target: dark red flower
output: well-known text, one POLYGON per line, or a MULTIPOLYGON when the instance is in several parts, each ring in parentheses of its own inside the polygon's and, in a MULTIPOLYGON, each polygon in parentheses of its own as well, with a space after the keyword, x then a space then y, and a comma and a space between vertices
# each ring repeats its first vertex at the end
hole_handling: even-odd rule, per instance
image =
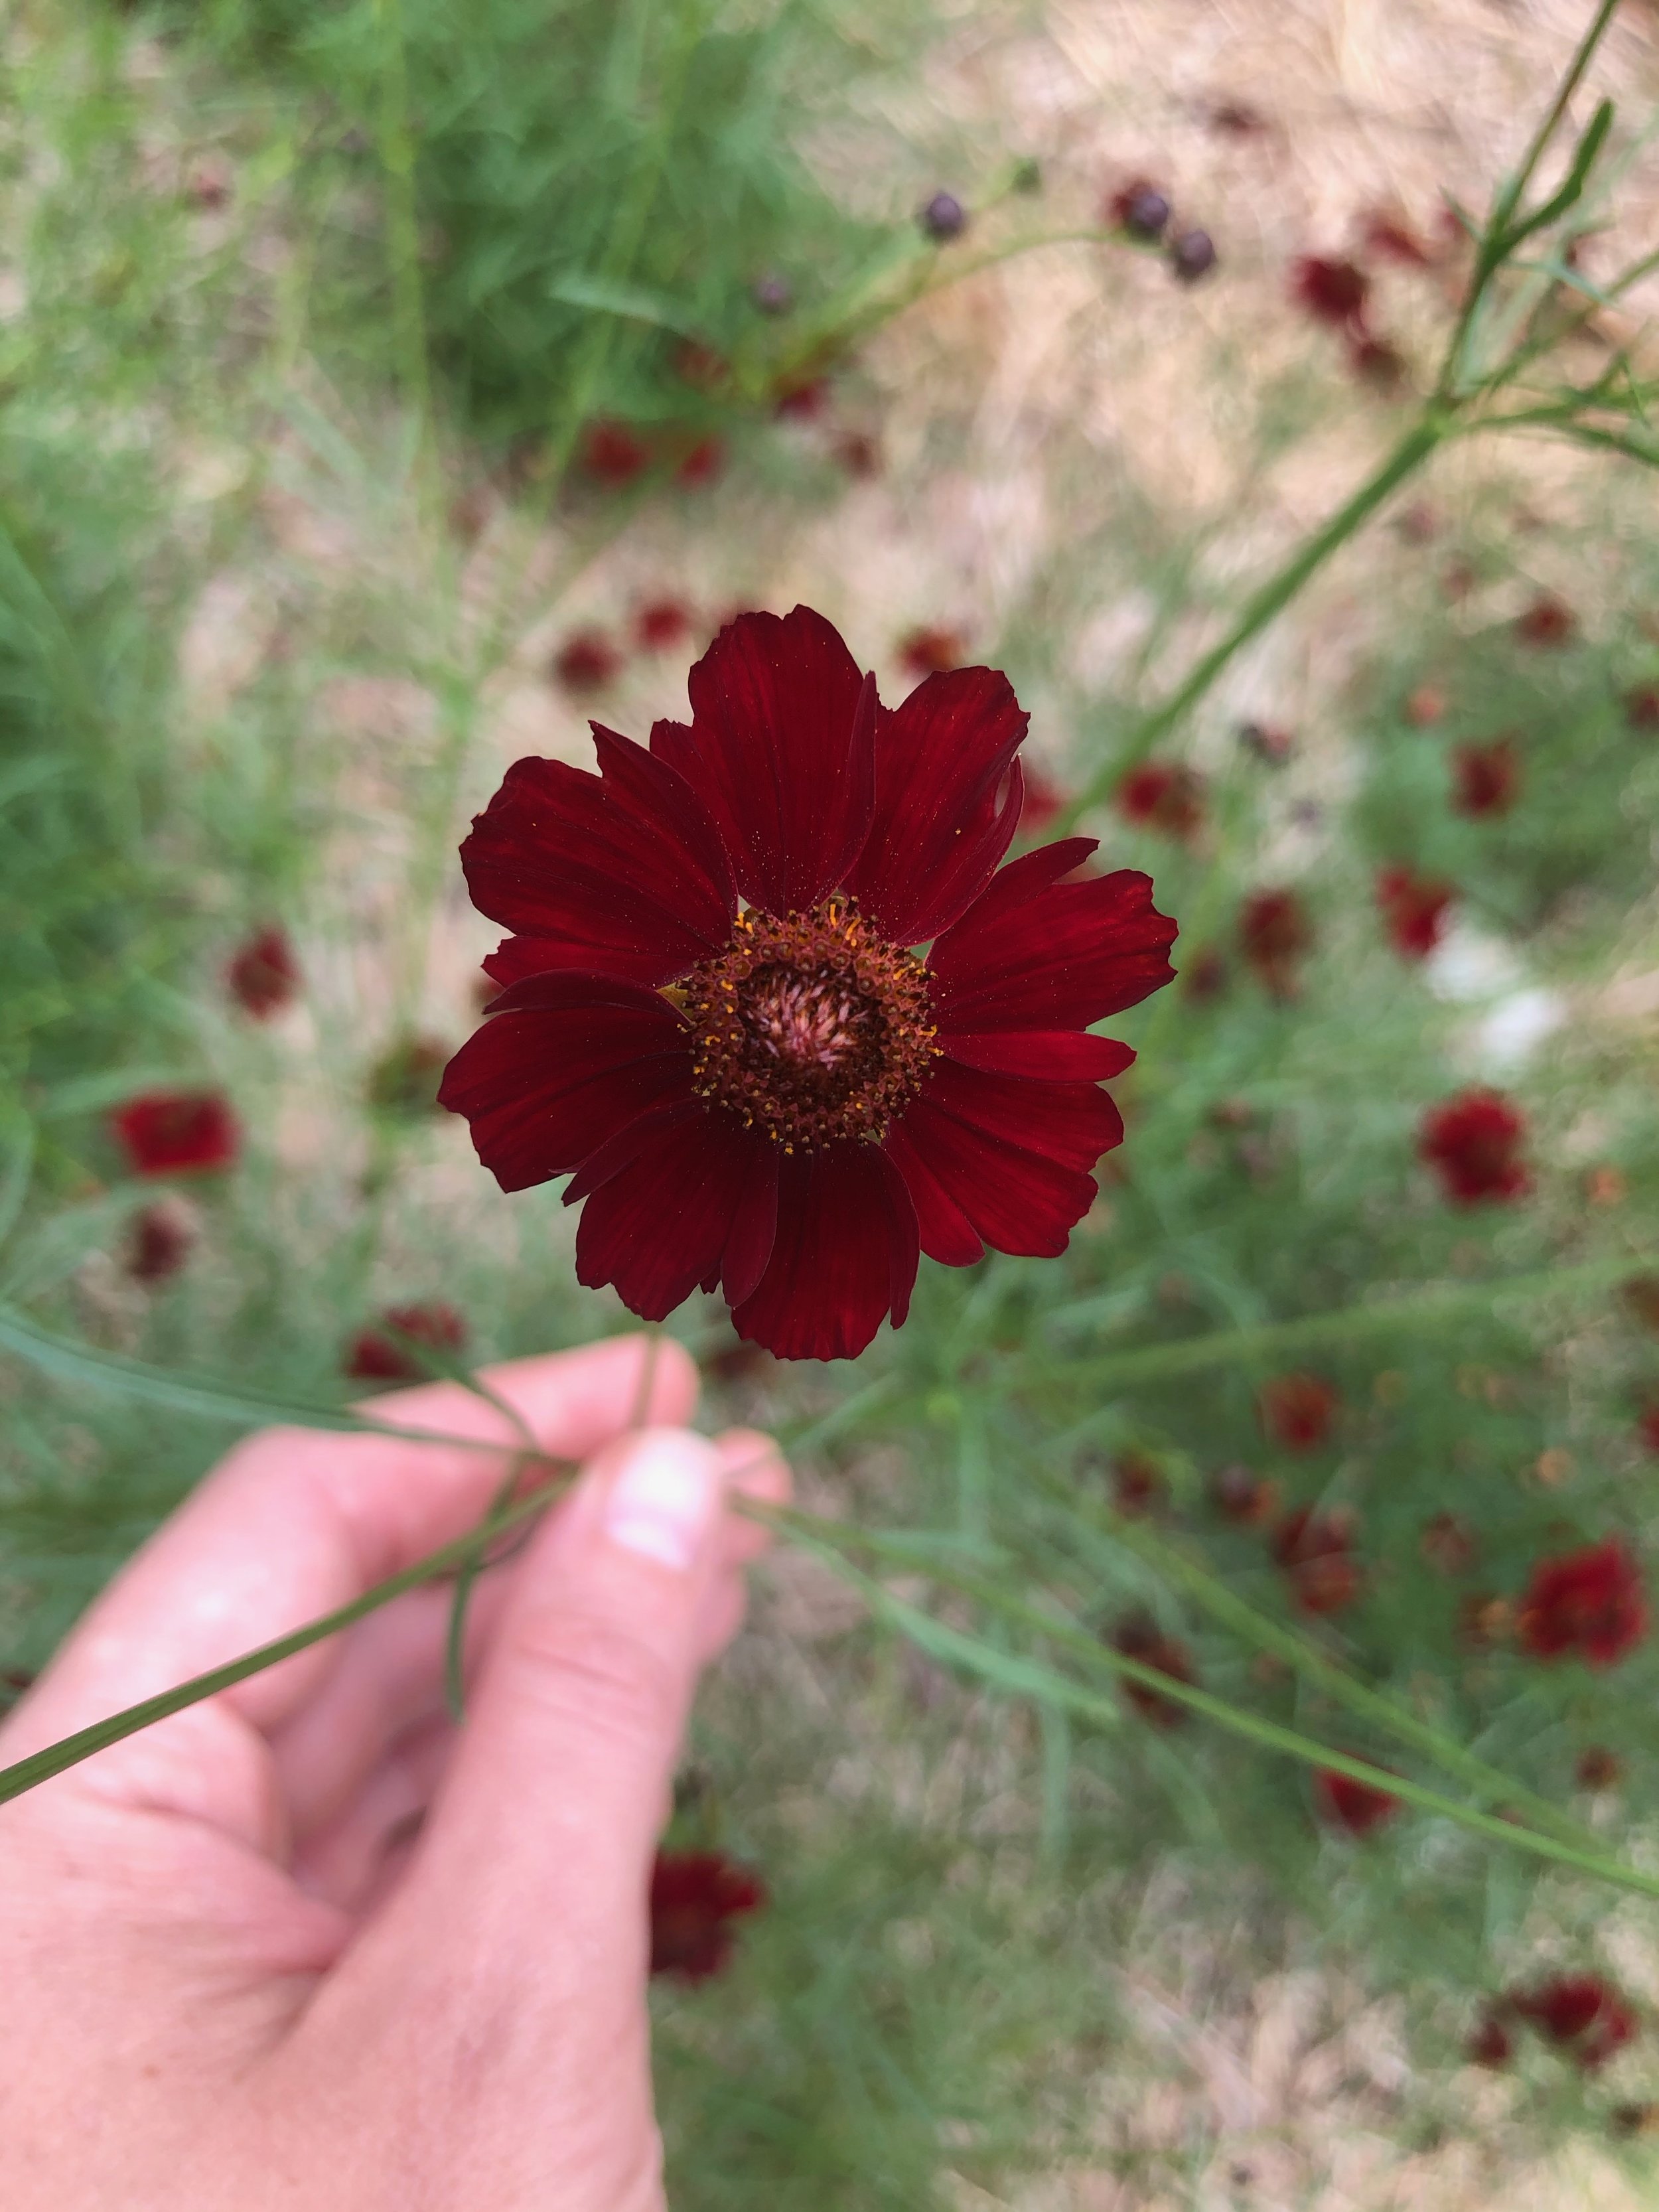
POLYGON ((167 1279, 181 1269, 196 1240, 195 1226, 183 1206, 165 1199, 141 1209, 131 1224, 126 1265, 128 1273, 138 1282, 153 1283, 167 1279))
POLYGON ((1027 764, 1024 770, 1024 789, 1019 833, 1026 836, 1038 836, 1055 820, 1066 803, 1066 793, 1041 771, 1027 764))
POLYGON ((1590 1746, 1583 1750, 1575 1764, 1575 1781, 1580 1788, 1598 1793, 1616 1788, 1624 1780, 1624 1763, 1619 1755, 1606 1747, 1590 1746))
POLYGON ((1302 1610, 1318 1616, 1341 1610, 1358 1595, 1362 1580, 1361 1571, 1351 1554, 1356 1524, 1352 1511, 1340 1506, 1322 1513, 1305 1506, 1287 1515, 1273 1535, 1273 1556, 1288 1575, 1295 1599, 1302 1610))
POLYGON ((1108 222, 1133 238, 1150 243, 1161 236, 1171 216, 1171 204, 1167 195, 1154 185, 1141 178, 1123 185, 1109 198, 1105 211, 1108 222))
POLYGON ((1329 1382, 1318 1376, 1303 1372, 1290 1372, 1269 1379, 1261 1385, 1258 1395, 1259 1416, 1265 1437, 1287 1451, 1301 1453, 1317 1449, 1328 1437, 1340 1402, 1338 1391, 1329 1382))
POLYGON ((1540 592, 1516 620, 1516 634, 1522 641, 1534 647, 1550 648, 1563 647, 1571 640, 1577 629, 1577 619, 1571 609, 1554 593, 1540 592))
POLYGON ((726 447, 723 439, 711 435, 697 440, 683 453, 675 465, 675 479, 684 489, 699 489, 714 481, 725 465, 726 447))
POLYGON ((833 458, 847 474, 856 478, 869 478, 879 474, 881 464, 880 447, 875 438, 865 431, 846 432, 836 440, 833 451, 833 458))
POLYGON ((1610 1983, 1600 1976, 1583 1974, 1551 1977, 1530 1991, 1516 1993, 1510 2000, 1510 2008, 1551 2042, 1569 2051, 1583 2069, 1594 2070, 1636 2036, 1638 2024, 1633 2007, 1610 1983))
POLYGON ((998 868, 1020 816, 1019 747, 1027 721, 1004 678, 983 668, 933 676, 889 711, 823 617, 802 609, 738 618, 690 672, 692 722, 656 724, 648 750, 595 724, 599 775, 534 758, 516 764, 462 848, 474 903, 515 932, 484 964, 505 989, 447 1071, 441 1100, 469 1119, 480 1158, 509 1191, 570 1174, 565 1203, 586 1202, 577 1239, 577 1274, 590 1287, 611 1282, 635 1312, 660 1319, 697 1288, 723 1288, 739 1334, 785 1357, 850 1357, 907 1311, 920 1250, 948 1265, 971 1264, 985 1249, 1054 1255, 1097 1194, 1089 1170, 1123 1134, 1118 1112, 1098 1084, 1130 1064, 1129 1049, 1085 1030, 1168 981, 1174 924, 1153 910, 1148 878, 1131 872, 1068 883, 1094 841, 1068 839, 998 868))
POLYGON ((1226 1518, 1246 1526, 1261 1526, 1272 1519, 1278 1509, 1279 1494, 1277 1484, 1257 1476, 1252 1469, 1241 1462, 1223 1467, 1212 1478, 1209 1491, 1212 1504, 1226 1518))
POLYGON ((1127 1518, 1139 1518, 1162 1506, 1167 1496, 1167 1484, 1156 1462, 1142 1452, 1131 1450, 1120 1454, 1112 1463, 1112 1496, 1115 1510, 1127 1518))
POLYGON ((768 1896, 760 1878, 750 1870, 715 1851, 659 1852, 653 1865, 649 1892, 650 1935, 650 1971, 696 1984, 721 1972, 728 1964, 735 1941, 734 1920, 763 1908, 768 1896))
POLYGON ((164 1176, 206 1172, 227 1167, 234 1161, 239 1147, 240 1129, 227 1100, 217 1091, 153 1091, 135 1097, 112 1113, 110 1124, 133 1172, 142 1176, 164 1176))
POLYGON ((1398 1810, 1401 1802, 1396 1796, 1334 1769, 1316 1769, 1313 1784, 1316 1808, 1321 1820, 1358 1839, 1369 1835, 1398 1810))
POLYGON ((1226 963, 1215 947, 1206 947, 1197 951, 1187 959, 1181 973, 1182 988, 1187 994, 1199 1001, 1206 1001, 1220 995, 1226 988, 1228 978, 1226 963))
POLYGON ((568 691, 581 693, 600 689, 613 680, 622 666, 622 656, 606 633, 591 626, 574 632, 553 655, 550 673, 568 691))
POLYGON ((1459 1093, 1425 1112, 1419 1125, 1417 1153, 1440 1176, 1445 1196, 1457 1206, 1515 1200, 1531 1188, 1531 1173, 1519 1154, 1526 1134, 1525 1119, 1511 1101, 1497 1091, 1477 1086, 1459 1093))
POLYGON ((604 419, 591 425, 582 440, 579 463, 584 472, 594 481, 612 489, 622 489, 636 479, 650 465, 651 454, 642 438, 623 423, 604 419))
POLYGON ((436 1301, 386 1310, 378 1324, 361 1330, 348 1345, 343 1369, 350 1378, 381 1382, 413 1382, 426 1379, 433 1370, 419 1357, 416 1346, 425 1346, 435 1352, 455 1352, 465 1346, 468 1332, 461 1316, 448 1304, 436 1301))
POLYGON ((1298 963, 1311 951, 1314 940, 1311 923, 1299 895, 1289 889, 1267 889, 1249 895, 1241 908, 1238 927, 1240 948, 1249 966, 1273 995, 1285 1000, 1294 996, 1298 987, 1298 963))
POLYGON ((1513 2055, 1513 2039, 1503 2020, 1494 2012, 1488 2012, 1471 2035, 1465 2049, 1467 2057, 1472 2063, 1494 2069, 1500 2068, 1508 2063, 1513 2055))
POLYGON ((907 672, 921 679, 933 674, 950 672, 963 667, 967 652, 967 641, 960 630, 943 626, 919 626, 906 633, 896 648, 898 659, 907 672))
POLYGON ((1361 328, 1370 288, 1369 276, 1351 260, 1318 256, 1304 256, 1293 265, 1291 288, 1293 299, 1310 315, 1334 327, 1361 328))
POLYGON ((1398 392, 1407 379, 1408 364, 1404 356, 1392 343, 1369 333, 1359 333, 1351 337, 1346 348, 1348 364, 1355 377, 1376 392, 1388 397, 1398 392))
POLYGON ((1592 1667, 1605 1668, 1622 1660, 1645 1636, 1648 1620, 1644 1582, 1638 1562, 1619 1538, 1538 1561, 1516 1607, 1516 1630, 1522 1649, 1540 1661, 1576 1655, 1592 1667))
POLYGON ((1424 960, 1436 947, 1441 938, 1446 911, 1456 895, 1452 885, 1438 880, 1416 876, 1409 868, 1391 866, 1378 872, 1375 894, 1392 944, 1403 958, 1424 960))
POLYGON ((285 931, 271 925, 255 933, 234 953, 225 969, 226 986, 233 998, 253 1019, 264 1020, 292 1001, 299 988, 300 974, 297 959, 285 931))
POLYGON ((724 355, 701 340, 686 337, 676 349, 673 358, 674 372, 682 381, 701 391, 716 392, 729 386, 732 374, 731 363, 724 355))
POLYGON ((1131 770, 1119 785, 1115 802, 1121 816, 1133 826, 1149 829, 1176 839, 1190 839, 1202 824, 1204 815, 1202 779, 1182 764, 1147 762, 1131 770))
POLYGON ((1627 726, 1633 730, 1648 733, 1659 729, 1659 684, 1648 684, 1632 688, 1624 696, 1623 707, 1627 726))
POLYGON ((1458 746, 1452 756, 1455 785, 1453 805, 1457 811, 1474 818, 1508 812, 1520 793, 1521 763, 1514 740, 1505 736, 1484 744, 1470 744, 1458 746))
POLYGON ((692 626, 691 611, 681 599, 663 595, 643 602, 635 611, 633 626, 635 641, 642 651, 660 652, 682 643, 690 635, 692 626))
POLYGON ((780 419, 807 421, 816 419, 825 411, 832 394, 831 379, 823 372, 800 373, 782 380, 773 390, 774 411, 780 419))
MULTIPOLYGON (((1121 1627, 1111 1639, 1115 1650, 1179 1682, 1194 1686, 1197 1678, 1192 1655, 1182 1643, 1164 1634, 1150 1619, 1138 1616, 1121 1627)), ((1185 1706, 1139 1681, 1121 1676, 1119 1686, 1127 1702, 1144 1720, 1164 1729, 1178 1724, 1188 1717, 1185 1706)))

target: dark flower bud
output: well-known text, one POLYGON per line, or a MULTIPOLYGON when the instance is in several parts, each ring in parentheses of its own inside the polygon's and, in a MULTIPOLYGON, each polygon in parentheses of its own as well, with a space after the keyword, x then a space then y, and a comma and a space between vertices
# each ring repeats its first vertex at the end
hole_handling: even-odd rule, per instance
POLYGON ((767 271, 756 278, 751 287, 751 297, 756 307, 763 313, 772 316, 781 316, 789 312, 793 304, 793 291, 787 277, 778 271, 767 271))
POLYGON ((1294 742, 1291 732, 1284 728, 1252 720, 1241 724, 1238 732, 1239 741, 1261 761, 1270 766, 1281 766, 1291 757, 1294 742))
POLYGON ((948 191, 941 191, 933 195, 920 212, 918 219, 924 235, 937 243, 948 242, 960 237, 968 227, 968 213, 960 200, 948 191))
POLYGON ((1169 260, 1172 273, 1179 282, 1188 285, 1200 281, 1212 271, 1218 261, 1217 249, 1209 234, 1200 228, 1183 232, 1173 240, 1169 249, 1169 260))
POLYGON ((1136 179, 1115 192, 1109 204, 1109 217, 1117 228, 1133 238, 1150 242, 1160 238, 1168 224, 1173 210, 1167 196, 1146 179, 1136 179))

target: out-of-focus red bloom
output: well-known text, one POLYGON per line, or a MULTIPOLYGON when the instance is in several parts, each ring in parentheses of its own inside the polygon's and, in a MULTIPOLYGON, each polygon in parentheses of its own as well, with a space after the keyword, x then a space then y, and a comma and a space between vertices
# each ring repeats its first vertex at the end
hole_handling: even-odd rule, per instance
POLYGON ((1475 818, 1507 813, 1519 795, 1522 763, 1513 738, 1505 737, 1486 743, 1459 745, 1453 754, 1454 790, 1453 805, 1457 811, 1475 818))
POLYGON ((584 473, 596 482, 611 489, 623 489, 640 477, 650 465, 651 452, 642 438, 626 425, 606 418, 592 423, 583 436, 580 453, 580 465, 584 473))
POLYGON ((1164 836, 1184 840, 1194 835, 1204 821, 1202 779, 1183 764, 1146 762, 1129 772, 1118 787, 1115 803, 1124 819, 1134 826, 1151 829, 1164 836))
POLYGON ((1247 1465, 1235 1462, 1218 1470, 1211 1481, 1210 1494, 1213 1504, 1227 1518, 1245 1526, 1262 1526, 1273 1519, 1279 1507, 1279 1492, 1277 1484, 1260 1477, 1247 1465))
POLYGON ((697 440, 682 456, 675 465, 675 480, 684 489, 700 489, 714 481, 724 467, 726 457, 725 441, 719 437, 711 435, 697 440))
POLYGON ((1435 255, 1401 216, 1383 208, 1370 211, 1364 220, 1362 233, 1363 251, 1407 266, 1426 268, 1433 265, 1435 255))
POLYGON ((1371 283, 1359 266, 1348 259, 1318 256, 1304 256, 1292 268, 1291 287, 1292 299, 1309 315, 1334 327, 1357 330, 1362 328, 1371 283))
POLYGON ((441 1103, 469 1119, 480 1158, 507 1190, 571 1174, 565 1202, 583 1202, 576 1270, 590 1287, 611 1282, 635 1312, 660 1319, 698 1287, 723 1289, 739 1334, 789 1358, 852 1357, 908 1308, 920 1250, 949 1265, 971 1264, 986 1249, 1057 1255, 1097 1192, 1088 1170, 1121 1139, 1122 1121, 1098 1083, 1130 1064, 1127 1049, 1087 1030, 1169 981, 1173 924, 1153 910, 1148 878, 1131 872, 1067 882, 1095 846, 1081 838, 1037 849, 997 872, 1019 820, 1024 716, 1003 677, 983 668, 933 676, 889 711, 824 618, 799 608, 785 618, 750 613, 727 625, 689 675, 692 720, 656 724, 648 750, 595 724, 599 775, 538 759, 518 763, 462 849, 474 903, 516 933, 484 963, 504 991, 447 1071, 441 1103))
POLYGON ((579 694, 603 688, 615 678, 622 665, 622 656, 606 633, 596 628, 586 628, 573 633, 553 655, 550 671, 562 688, 579 694))
POLYGON ((662 652, 684 642, 690 636, 692 626, 691 611, 683 600, 671 596, 659 596, 642 602, 635 613, 633 629, 635 641, 642 651, 662 652))
POLYGON ((435 1352, 455 1352, 465 1346, 468 1332, 461 1316, 447 1303, 434 1301, 386 1310, 378 1324, 362 1329, 349 1342, 343 1370, 351 1378, 379 1382, 416 1382, 426 1378, 432 1370, 419 1358, 414 1346, 425 1346, 435 1352))
POLYGON ((1659 1455, 1659 1401, 1647 1405, 1639 1415, 1638 1424, 1638 1433, 1649 1450, 1659 1455))
POLYGON ((1376 901, 1392 944, 1404 959, 1425 959, 1441 940, 1445 915, 1456 894, 1452 885, 1438 880, 1419 877, 1405 866, 1390 866, 1379 871, 1376 885, 1376 901))
POLYGON ((879 474, 881 465, 881 452, 877 440, 867 432, 852 431, 842 434, 836 441, 833 448, 833 458, 847 474, 855 478, 866 479, 879 474))
POLYGON ((1659 684, 1648 684, 1632 688, 1624 696, 1623 707, 1626 725, 1633 730, 1649 733, 1659 729, 1659 684))
POLYGON ((1457 1515, 1443 1510, 1432 1516, 1425 1523, 1419 1539, 1419 1551, 1425 1562, 1442 1574, 1455 1577, 1469 1572, 1475 1562, 1479 1547, 1474 1532, 1457 1515))
POLYGON ((1238 925, 1239 946, 1248 964, 1273 995, 1285 1000, 1295 996, 1299 983, 1298 965, 1312 949, 1314 939, 1312 924, 1299 895, 1289 889, 1265 889, 1249 895, 1241 908, 1238 925))
POLYGON ((1493 2069, 1500 2068, 1509 2063, 1513 2054, 1513 2039, 1504 2021, 1496 2012, 1488 2012, 1471 2035, 1465 2047, 1466 2056, 1471 2063, 1493 2069))
POLYGON ((1167 1497, 1167 1484, 1155 1461, 1142 1452, 1131 1450, 1120 1454, 1112 1463, 1112 1502, 1119 1513, 1128 1518, 1140 1518, 1161 1506, 1167 1497))
POLYGON ((1180 973, 1182 988, 1186 994, 1201 1003, 1220 996, 1227 986, 1228 972, 1225 962, 1218 950, 1213 947, 1204 947, 1188 957, 1180 973))
POLYGON ((1646 1635, 1648 1615, 1644 1582, 1638 1562, 1619 1538, 1538 1561, 1516 1609, 1520 1646, 1531 1656, 1545 1661, 1574 1655, 1596 1668, 1611 1666, 1625 1657, 1646 1635))
POLYGON ((196 1241, 196 1231, 191 1219, 183 1206, 163 1200, 142 1208, 131 1224, 126 1263, 128 1273, 135 1280, 148 1284, 165 1279, 180 1270, 196 1241))
POLYGON ((936 673, 946 673, 963 667, 967 648, 966 638, 960 630, 947 627, 921 625, 911 629, 899 641, 896 653, 906 672, 920 679, 936 673))
POLYGON ((1302 1610, 1318 1616, 1342 1610, 1358 1596, 1363 1582, 1360 1569, 1352 1555, 1356 1522, 1349 1510, 1336 1507, 1322 1513, 1304 1506, 1288 1514, 1274 1534, 1274 1559, 1286 1571, 1296 1601, 1302 1610))
POLYGON ((1616 1788, 1624 1778, 1624 1763, 1615 1753, 1605 1747, 1591 1746, 1585 1748, 1579 1755, 1575 1765, 1575 1781, 1581 1789, 1599 1793, 1616 1788))
POLYGON ((1161 236, 1170 220, 1172 210, 1170 198, 1160 188, 1144 179, 1136 179, 1122 185, 1109 197, 1105 210, 1107 222, 1134 238, 1149 243, 1161 236))
MULTIPOLYGON (((1186 1644, 1164 1634, 1150 1619, 1138 1617, 1123 1625, 1111 1638, 1115 1650, 1178 1682, 1194 1686, 1198 1680, 1192 1656, 1186 1644)), ((1187 1709, 1146 1684, 1125 1677, 1120 1679, 1119 1687, 1127 1702, 1145 1721, 1164 1729, 1177 1725, 1187 1717, 1187 1709)))
POLYGON ((1267 1380, 1258 1393, 1258 1413, 1263 1432, 1269 1441, 1291 1452, 1305 1453, 1320 1448, 1330 1434, 1340 1404, 1340 1395, 1334 1386, 1319 1375, 1291 1371, 1267 1380))
POLYGON ((831 379, 822 372, 797 376, 779 383, 774 392, 774 411, 780 419, 804 421, 815 420, 827 410, 831 395, 831 379))
POLYGON ((1516 620, 1516 635, 1523 642, 1537 647, 1552 648, 1565 646, 1576 634, 1577 619, 1571 609, 1556 595, 1547 592, 1540 593, 1516 620))
POLYGON ((768 1899, 765 1888, 757 1874, 716 1851, 666 1852, 659 1852, 652 1873, 649 1898, 651 1941, 650 1971, 695 1984, 720 1973, 729 1963, 735 1941, 734 1922, 764 1907, 768 1899))
POLYGON ((718 392, 729 383, 732 366, 724 355, 700 340, 688 338, 682 341, 675 352, 673 364, 676 374, 685 383, 702 392, 718 392))
POLYGON ((1586 2070, 1594 2070, 1635 2037, 1639 2025, 1633 2008, 1617 1989, 1599 1975, 1553 1976, 1529 1991, 1516 1993, 1510 2000, 1510 2009, 1551 2042, 1569 2052, 1586 2070))
POLYGON ((1316 1812, 1322 1821, 1358 1839, 1368 1836, 1400 1809, 1400 1797, 1334 1769, 1319 1768, 1314 1771, 1313 1790, 1316 1812))
POLYGON ((1407 362, 1398 348, 1390 342, 1370 333, 1353 335, 1347 345, 1347 362, 1355 377, 1376 392, 1387 396, 1397 393, 1407 380, 1407 362))
POLYGON ((293 1000, 300 983, 298 961, 286 933, 279 927, 269 926, 252 934, 233 955, 224 973, 228 990, 242 1009, 255 1019, 264 1020, 293 1000))
POLYGON ((217 1091, 156 1091, 135 1096, 111 1115, 111 1128, 133 1172, 142 1176, 167 1176, 208 1172, 228 1166, 235 1158, 240 1141, 240 1129, 227 1100, 217 1091))
POLYGON ((1066 795, 1060 787, 1036 769, 1027 766, 1024 770, 1024 790, 1020 826, 1022 836, 1038 836, 1054 822, 1066 802, 1066 795))
POLYGON ((1476 1085, 1426 1110, 1419 1126, 1418 1155, 1439 1175, 1446 1198, 1456 1206, 1514 1200, 1531 1188, 1531 1174, 1520 1152, 1527 1133, 1524 1117, 1510 1100, 1495 1091, 1476 1085))

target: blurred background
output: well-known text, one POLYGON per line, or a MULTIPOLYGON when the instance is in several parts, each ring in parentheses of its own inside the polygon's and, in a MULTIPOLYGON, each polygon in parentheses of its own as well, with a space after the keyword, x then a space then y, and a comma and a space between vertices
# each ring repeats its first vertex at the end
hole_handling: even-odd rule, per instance
POLYGON ((719 1972, 661 1979, 658 2035, 674 2203, 683 2212, 1621 2206, 1650 2203, 1659 2124, 1659 1956, 1653 1905, 1392 1801, 1376 1805, 1139 1686, 1085 1720, 1019 1676, 1019 1640, 929 1572, 948 1558, 1054 1595, 1113 1648, 1333 1747, 1435 1781, 1338 1669, 1651 1871, 1659 1714, 1638 1610, 1609 1662, 1543 1647, 1539 1563, 1644 1553, 1659 1445, 1659 551, 1644 395, 1659 19, 1625 0, 1540 173, 1547 193, 1604 93, 1618 113, 1583 196, 1516 259, 1482 343, 1537 353, 1525 424, 1427 445, 1182 714, 1148 719, 1425 417, 1491 206, 1592 18, 1589 0, 1067 0, 947 6, 924 0, 15 0, 0 35, 0 1664, 15 1690, 117 1564, 265 1401, 301 1404, 629 1326, 613 1296, 580 1291, 556 1188, 502 1197, 434 1095, 444 1061, 479 1019, 491 928, 467 904, 454 848, 515 757, 591 762, 587 716, 642 738, 732 611, 817 606, 895 701, 933 668, 1005 667, 1032 717, 1030 841, 1074 800, 1107 865, 1145 867, 1182 927, 1176 986, 1111 1025, 1141 1056, 1115 1091, 1129 1130, 1065 1260, 924 1267, 912 1320, 854 1364, 784 1366, 739 1344, 713 1298, 670 1322, 704 1364, 711 1416, 778 1427, 812 1509, 890 1534, 883 1587, 975 1648, 908 1630, 820 1557, 786 1549, 698 1718, 671 1844, 726 1854, 765 1886, 719 1972))

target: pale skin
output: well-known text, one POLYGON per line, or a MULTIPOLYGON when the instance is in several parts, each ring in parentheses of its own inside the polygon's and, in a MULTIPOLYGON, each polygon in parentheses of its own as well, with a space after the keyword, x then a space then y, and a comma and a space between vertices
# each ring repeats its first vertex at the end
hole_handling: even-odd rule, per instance
MULTIPOLYGON (((647 1882, 697 1675, 736 1632, 760 1530, 728 1510, 731 1490, 781 1501, 789 1479, 774 1446, 753 1433, 693 1434, 696 1370, 677 1346, 631 1338, 495 1368, 484 1378, 552 1455, 581 1462, 580 1479, 513 1562, 481 1578, 470 1620, 468 1717, 459 1729, 447 1716, 441 1675, 448 1589, 421 1588, 340 1636, 104 1752, 0 1810, 0 2203, 27 2212, 655 2212, 664 2203, 648 2060, 647 1882)), ((111 1586, 0 1732, 0 1765, 325 1613, 474 1524, 503 1476, 500 1452, 276 1430, 240 1443, 111 1586)), ((376 1419, 495 1440, 513 1432, 482 1398, 446 1382, 377 1398, 376 1419)))

